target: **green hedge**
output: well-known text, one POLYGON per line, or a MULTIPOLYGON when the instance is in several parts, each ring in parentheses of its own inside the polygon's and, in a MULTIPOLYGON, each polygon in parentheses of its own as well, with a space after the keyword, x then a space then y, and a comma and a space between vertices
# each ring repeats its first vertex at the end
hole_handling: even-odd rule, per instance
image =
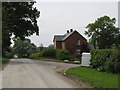
POLYGON ((67 50, 65 50, 57 49, 56 52, 56 58, 62 60, 69 59, 69 54, 67 50))
POLYGON ((46 57, 55 58, 61 60, 69 59, 69 54, 67 50, 55 49, 48 49, 46 50, 45 50, 41 52, 31 54, 29 58, 34 59, 39 59, 41 57, 46 57))
POLYGON ((42 56, 45 57, 51 57, 55 58, 56 56, 56 50, 54 49, 49 49, 45 50, 42 52, 42 56))
POLYGON ((120 73, 120 51, 119 50, 107 49, 96 49, 98 50, 93 50, 89 53, 91 53, 91 61, 90 59, 91 64, 90 65, 91 67, 100 71, 109 72, 116 73, 120 73))
POLYGON ((29 58, 34 59, 40 59, 38 58, 42 56, 42 52, 37 52, 39 53, 34 53, 29 56, 29 58))

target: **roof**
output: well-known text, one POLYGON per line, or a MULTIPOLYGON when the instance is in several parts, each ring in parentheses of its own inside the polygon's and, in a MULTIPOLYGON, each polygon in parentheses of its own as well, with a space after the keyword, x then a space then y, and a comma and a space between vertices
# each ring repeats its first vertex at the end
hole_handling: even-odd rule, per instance
POLYGON ((69 37, 74 31, 72 32, 67 33, 64 35, 56 35, 54 36, 54 40, 59 41, 63 41, 69 37))
POLYGON ((95 49, 93 44, 88 44, 90 50, 91 50, 95 49))
MULTIPOLYGON (((64 41, 65 40, 71 35, 75 32, 76 32, 78 31, 74 31, 72 32, 67 33, 64 35, 55 35, 54 38, 53 42, 54 40, 59 41, 64 41)), ((80 35, 86 40, 81 34, 80 35)))
POLYGON ((62 35, 55 35, 54 38, 56 41, 63 41, 63 38, 66 36, 62 35))
POLYGON ((66 39, 76 31, 74 31, 72 32, 66 33, 64 36, 63 41, 66 39))

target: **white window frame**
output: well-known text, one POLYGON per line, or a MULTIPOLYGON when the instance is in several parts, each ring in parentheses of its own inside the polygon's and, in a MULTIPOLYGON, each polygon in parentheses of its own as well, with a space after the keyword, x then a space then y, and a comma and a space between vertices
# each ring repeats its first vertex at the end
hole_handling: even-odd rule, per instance
POLYGON ((80 55, 80 49, 77 49, 76 52, 77 55, 80 55))
POLYGON ((80 38, 77 42, 77 45, 80 45, 80 38))

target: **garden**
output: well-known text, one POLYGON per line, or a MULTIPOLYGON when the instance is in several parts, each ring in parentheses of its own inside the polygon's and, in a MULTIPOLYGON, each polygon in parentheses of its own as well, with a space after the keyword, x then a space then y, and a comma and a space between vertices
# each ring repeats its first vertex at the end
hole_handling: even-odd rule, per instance
POLYGON ((90 85, 95 88, 112 88, 117 89, 119 87, 118 84, 120 72, 120 52, 119 50, 109 49, 95 49, 97 50, 93 50, 89 53, 91 53, 90 67, 80 67, 70 68, 64 72, 68 75, 75 75, 78 79, 83 81, 84 82, 88 83, 90 85))

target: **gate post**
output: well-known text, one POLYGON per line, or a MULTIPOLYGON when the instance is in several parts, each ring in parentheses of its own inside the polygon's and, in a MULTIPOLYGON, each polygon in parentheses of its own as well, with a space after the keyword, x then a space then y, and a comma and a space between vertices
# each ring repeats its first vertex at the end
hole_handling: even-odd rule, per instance
POLYGON ((82 57, 81 66, 85 66, 89 67, 90 65, 90 61, 91 57, 90 53, 82 53, 82 57))

